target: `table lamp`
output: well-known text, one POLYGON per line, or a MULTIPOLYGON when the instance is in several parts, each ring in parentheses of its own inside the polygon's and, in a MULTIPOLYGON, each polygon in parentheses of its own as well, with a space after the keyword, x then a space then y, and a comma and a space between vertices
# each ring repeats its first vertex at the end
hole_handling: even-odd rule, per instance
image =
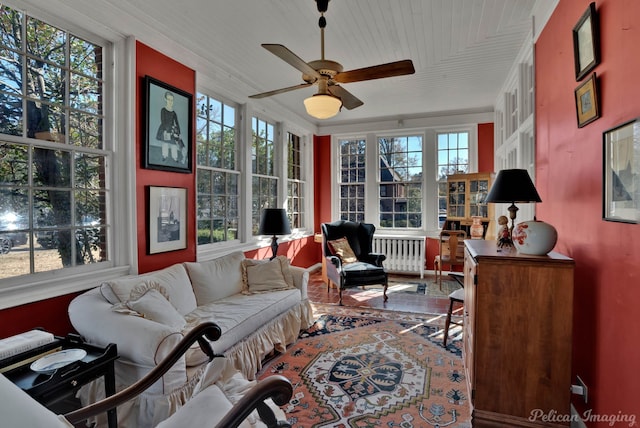
MULTIPOLYGON (((529 203, 542 202, 540 197, 526 169, 506 169, 499 171, 487 196, 485 202, 492 203, 508 203, 512 204, 508 208, 511 224, 508 229, 509 233, 508 238, 509 242, 502 242, 503 245, 512 245, 512 234, 518 209, 514 203, 529 203)), ((498 235, 498 242, 501 243, 501 237, 498 235)))
POLYGON ((262 210, 259 228, 258 235, 272 235, 271 247, 272 251, 272 256, 270 260, 274 259, 276 257, 278 248, 277 235, 286 235, 291 233, 289 221, 287 215, 286 210, 282 208, 266 208, 262 210))

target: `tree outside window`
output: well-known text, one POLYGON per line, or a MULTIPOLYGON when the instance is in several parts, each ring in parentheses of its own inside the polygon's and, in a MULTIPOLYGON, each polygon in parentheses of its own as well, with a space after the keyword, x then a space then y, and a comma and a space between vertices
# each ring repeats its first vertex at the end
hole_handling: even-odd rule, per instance
POLYGON ((421 228, 423 211, 422 205, 423 197, 422 185, 423 173, 423 138, 419 135, 412 136, 390 137, 378 138, 379 168, 379 195, 380 227, 396 228, 403 229, 421 228))
POLYGON ((262 209, 267 208, 277 208, 277 193, 278 179, 275 175, 275 163, 274 159, 275 151, 275 125, 255 117, 252 120, 252 232, 255 236, 258 230, 262 209))
POLYGON ((366 167, 365 163, 366 145, 366 140, 362 139, 347 139, 339 141, 340 159, 340 178, 339 213, 340 219, 358 222, 364 221, 365 205, 365 185, 366 167))
POLYGON ((106 160, 108 156, 103 142, 103 47, 88 41, 6 6, 0 6, 0 157, 4 160, 0 166, 0 245, 11 257, 11 262, 1 263, 0 278, 4 278, 94 263, 107 260, 107 226, 106 209, 108 196, 106 160), (26 239, 17 239, 15 233, 21 233, 26 239), (17 137, 8 141, 3 135, 17 137), (16 220, 8 223, 8 217, 16 220))
POLYGON ((237 240, 239 231, 239 180, 240 174, 237 167, 236 120, 236 112, 235 108, 204 94, 198 93, 197 98, 196 140, 197 148, 197 241, 199 245, 237 240))
POLYGON ((288 190, 287 212, 288 212, 291 227, 298 229, 304 227, 304 198, 306 185, 302 172, 303 168, 301 140, 299 136, 292 133, 288 133, 288 160, 287 164, 288 190))

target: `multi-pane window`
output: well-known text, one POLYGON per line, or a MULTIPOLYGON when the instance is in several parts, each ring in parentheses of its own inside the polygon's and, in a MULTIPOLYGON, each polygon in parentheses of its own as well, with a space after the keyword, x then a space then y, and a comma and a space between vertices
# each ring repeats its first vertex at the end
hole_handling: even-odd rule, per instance
POLYGON ((0 249, 5 255, 0 266, 0 278, 5 278, 107 261, 107 222, 106 209, 108 197, 107 168, 108 153, 103 139, 103 78, 103 47, 6 6, 0 6, 0 186, 0 249))
POLYGON ((252 120, 252 231, 254 235, 257 234, 261 213, 263 208, 276 208, 277 200, 277 192, 278 178, 275 174, 275 162, 274 158, 275 152, 275 125, 255 117, 252 120))
POLYGON ((340 159, 340 198, 339 202, 340 210, 339 215, 341 220, 360 221, 364 221, 365 205, 365 166, 366 141, 363 139, 347 139, 339 141, 340 159))
POLYGON ((422 188, 423 176, 423 137, 418 135, 413 136, 391 137, 378 138, 379 170, 379 219, 381 227, 398 228, 422 228, 422 208, 423 192, 422 188))
POLYGON ((197 129, 196 133, 197 147, 197 243, 202 244, 229 241, 238 239, 239 214, 239 180, 240 174, 237 167, 236 120, 236 108, 203 94, 197 93, 197 129))
POLYGON ((439 223, 441 228, 446 218, 447 196, 447 176, 452 174, 469 172, 469 132, 459 132, 437 133, 438 166, 437 164, 439 223))
POLYGON ((302 228, 304 225, 304 197, 306 184, 302 172, 303 167, 302 162, 302 155, 301 138, 294 134, 288 132, 288 161, 287 165, 288 189, 288 193, 287 210, 292 228, 302 228))

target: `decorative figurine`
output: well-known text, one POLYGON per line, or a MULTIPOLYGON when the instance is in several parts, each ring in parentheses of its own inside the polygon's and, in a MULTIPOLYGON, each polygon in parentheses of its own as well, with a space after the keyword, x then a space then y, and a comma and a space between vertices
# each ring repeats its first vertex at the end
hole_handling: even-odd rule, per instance
POLYGON ((508 226, 508 218, 503 215, 498 218, 498 223, 499 225, 497 235, 497 244, 499 248, 508 247, 513 246, 513 242, 511 238, 511 232, 508 226))

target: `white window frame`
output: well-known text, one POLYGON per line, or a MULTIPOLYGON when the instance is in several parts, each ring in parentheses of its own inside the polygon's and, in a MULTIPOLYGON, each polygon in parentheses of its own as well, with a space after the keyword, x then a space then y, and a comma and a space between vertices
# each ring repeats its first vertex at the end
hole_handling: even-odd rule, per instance
POLYGON ((332 218, 336 219, 340 216, 339 198, 340 175, 341 171, 339 145, 340 140, 355 139, 365 139, 366 145, 365 216, 365 222, 374 224, 380 233, 409 236, 419 235, 438 236, 439 230, 438 222, 437 163, 437 144, 436 137, 437 133, 450 132, 469 132, 469 164, 470 172, 477 172, 478 158, 478 135, 477 131, 478 123, 456 124, 449 126, 427 126, 408 129, 375 130, 375 132, 367 132, 336 134, 332 135, 331 144, 331 183, 332 193, 331 197, 332 205, 331 210, 332 218), (377 145, 378 137, 390 137, 422 134, 423 138, 423 197, 423 210, 422 229, 403 229, 381 228, 379 224, 379 205, 378 201, 379 181, 377 159, 377 145), (429 204, 425 201, 435 201, 429 204))
POLYGON ((379 190, 382 183, 380 179, 380 163, 379 140, 382 139, 388 139, 414 137, 420 137, 422 140, 422 162, 421 198, 421 211, 423 214, 421 220, 422 227, 418 228, 409 227, 399 228, 390 228, 379 226, 380 222, 380 211, 379 202, 377 208, 378 210, 377 223, 381 230, 391 230, 395 232, 401 231, 405 233, 410 233, 414 231, 424 231, 425 229, 424 224, 427 216, 424 215, 426 211, 425 202, 426 200, 424 194, 426 187, 425 181, 427 178, 425 174, 425 169, 429 165, 425 165, 425 161, 428 161, 427 150, 425 150, 426 142, 426 137, 424 132, 394 132, 389 134, 381 133, 376 134, 376 143, 375 147, 376 153, 376 173, 375 177, 377 182, 377 186, 378 190, 375 197, 379 200, 379 190))
MULTIPOLYGON (((103 111, 104 117, 103 130, 104 134, 103 141, 105 151, 109 152, 106 158, 106 187, 109 191, 107 203, 107 261, 99 263, 25 275, 0 280, 0 309, 7 308, 85 290, 98 286, 101 282, 137 271, 137 246, 135 229, 138 224, 125 222, 117 228, 113 228, 113 218, 136 218, 135 174, 136 168, 135 152, 129 149, 129 141, 136 141, 135 124, 131 122, 136 108, 135 39, 104 31, 100 34, 94 34, 88 28, 95 28, 88 23, 84 29, 42 9, 27 8, 14 2, 2 2, 8 6, 21 11, 32 17, 59 28, 85 40, 103 47, 103 111), (122 64, 117 70, 114 64, 122 64)), ((18 141, 24 137, 2 136, 7 142, 18 141)))
MULTIPOLYGON (((197 240, 197 236, 195 237, 198 256, 199 259, 201 255, 208 255, 209 258, 215 257, 218 252, 238 248, 241 244, 242 238, 245 234, 244 229, 246 225, 243 219, 243 213, 246 208, 242 194, 245 194, 246 182, 243 177, 243 170, 245 170, 245 161, 244 152, 242 149, 244 132, 242 118, 242 106, 224 97, 217 94, 205 87, 196 89, 196 93, 201 93, 222 103, 235 109, 235 121, 236 149, 235 153, 236 167, 238 174, 238 211, 239 211, 237 239, 206 244, 198 245, 197 240)), ((196 160, 195 168, 196 180, 195 184, 196 188, 196 198, 198 194, 197 185, 197 170, 199 167, 196 160)), ((196 213, 196 233, 197 235, 197 211, 196 213)))

